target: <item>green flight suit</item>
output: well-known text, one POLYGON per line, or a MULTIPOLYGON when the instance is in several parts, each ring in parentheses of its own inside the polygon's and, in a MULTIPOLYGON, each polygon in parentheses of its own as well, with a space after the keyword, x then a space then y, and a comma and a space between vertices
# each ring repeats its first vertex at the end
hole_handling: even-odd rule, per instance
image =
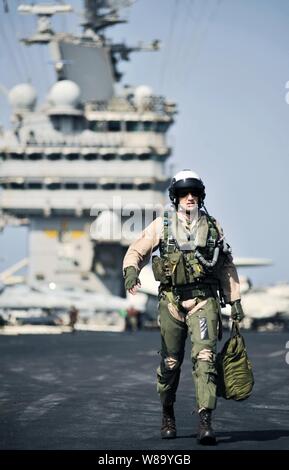
POLYGON ((218 332, 218 322, 220 309, 219 300, 211 296, 209 297, 204 296, 195 300, 197 304, 201 302, 204 304, 196 313, 189 314, 179 314, 184 316, 184 321, 179 320, 172 315, 168 308, 170 302, 163 294, 159 302, 160 325, 162 345, 161 348, 161 354, 162 358, 160 366, 157 371, 157 389, 163 404, 170 404, 174 402, 179 381, 181 368, 184 356, 186 338, 189 331, 192 343, 192 350, 191 354, 195 387, 197 408, 215 409, 216 405, 216 381, 217 373, 215 365, 216 351, 218 332), (204 350, 209 350, 211 353, 209 360, 198 359, 199 353, 204 350))
POLYGON ((162 342, 161 349, 161 363, 157 373, 157 389, 163 404, 168 405, 175 401, 185 349, 185 342, 189 331, 192 343, 192 355, 193 376, 195 384, 197 407, 211 409, 216 408, 216 352, 217 340, 220 335, 220 305, 218 295, 219 290, 227 303, 240 298, 238 277, 229 248, 224 239, 222 230, 213 218, 199 210, 197 223, 192 224, 180 213, 164 213, 164 217, 155 220, 129 248, 124 261, 124 268, 133 266, 138 273, 147 262, 152 254, 158 247, 161 255, 152 257, 152 267, 156 281, 160 282, 159 309, 160 325, 162 342), (183 302, 189 302, 192 308, 188 308, 183 302))

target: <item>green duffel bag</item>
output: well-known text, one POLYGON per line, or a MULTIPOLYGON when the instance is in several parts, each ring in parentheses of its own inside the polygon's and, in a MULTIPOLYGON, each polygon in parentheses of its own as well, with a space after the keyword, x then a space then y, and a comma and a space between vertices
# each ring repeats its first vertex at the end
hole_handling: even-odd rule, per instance
POLYGON ((233 322, 230 339, 224 344, 221 352, 217 354, 217 359, 216 359, 218 375, 217 388, 217 395, 227 399, 231 399, 239 401, 247 399, 250 395, 252 391, 254 383, 254 379, 251 362, 248 358, 244 339, 239 330, 238 322, 233 322))

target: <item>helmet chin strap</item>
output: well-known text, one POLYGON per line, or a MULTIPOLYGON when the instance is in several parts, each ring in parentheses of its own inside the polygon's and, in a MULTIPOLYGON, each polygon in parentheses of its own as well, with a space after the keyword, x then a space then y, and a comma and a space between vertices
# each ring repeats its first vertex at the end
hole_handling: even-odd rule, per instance
POLYGON ((210 215, 205 205, 204 204, 203 202, 202 206, 205 212, 208 216, 209 218, 210 216, 210 215))

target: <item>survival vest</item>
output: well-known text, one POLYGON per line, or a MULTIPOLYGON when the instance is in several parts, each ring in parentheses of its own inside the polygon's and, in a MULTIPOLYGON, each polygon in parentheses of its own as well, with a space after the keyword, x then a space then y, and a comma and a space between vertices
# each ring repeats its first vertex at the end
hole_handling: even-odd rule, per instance
POLYGON ((152 262, 152 266, 155 279, 164 285, 169 285, 175 287, 206 282, 218 282, 214 275, 219 266, 224 253, 222 239, 221 235, 214 219, 201 212, 201 216, 206 223, 206 238, 200 246, 196 246, 192 243, 184 247, 180 245, 173 235, 172 226, 172 217, 169 217, 168 212, 164 212, 164 236, 160 243, 160 256, 153 256, 152 262))

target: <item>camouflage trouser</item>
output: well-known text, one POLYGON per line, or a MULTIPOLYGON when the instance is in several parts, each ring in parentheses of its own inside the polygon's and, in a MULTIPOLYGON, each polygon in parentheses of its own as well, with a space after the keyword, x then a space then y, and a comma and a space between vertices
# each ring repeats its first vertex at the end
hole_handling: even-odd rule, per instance
POLYGON ((160 366, 157 371, 157 390, 160 395, 161 402, 164 404, 170 404, 174 402, 176 398, 176 393, 179 381, 182 362, 184 357, 185 343, 188 331, 191 337, 192 345, 192 353, 191 353, 197 405, 198 409, 204 408, 213 409, 216 407, 216 382, 217 374, 215 365, 217 341, 218 317, 220 309, 219 301, 212 297, 204 299, 197 298, 186 301, 189 306, 187 313, 182 313, 166 298, 161 298, 159 305, 160 323, 162 343, 161 352, 162 359, 160 366))

